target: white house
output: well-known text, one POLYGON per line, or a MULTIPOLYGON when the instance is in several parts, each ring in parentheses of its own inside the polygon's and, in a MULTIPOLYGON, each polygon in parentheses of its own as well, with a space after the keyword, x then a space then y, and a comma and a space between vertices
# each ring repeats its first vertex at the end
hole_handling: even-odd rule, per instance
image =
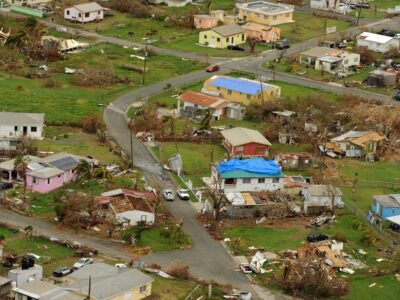
POLYGON ((315 62, 315 70, 322 70, 330 73, 335 74, 339 72, 346 72, 350 67, 355 66, 360 66, 360 54, 339 50, 335 50, 328 52, 328 54, 317 58, 315 62))
POLYGON ((44 114, 26 113, 0 112, 0 150, 15 150, 17 140, 23 137, 30 139, 42 139, 43 130, 44 124, 44 114))
POLYGON ((398 49, 400 45, 400 36, 396 35, 395 37, 391 37, 383 35, 367 32, 363 32, 356 38, 357 42, 357 47, 366 47, 370 50, 376 52, 384 53, 389 51, 390 49, 394 48, 398 49))
POLYGON ((339 4, 342 3, 338 0, 311 0, 310 3, 310 7, 316 9, 332 11, 338 11, 339 9, 339 4))
POLYGON ((340 189, 331 185, 309 185, 302 188, 301 192, 302 198, 304 202, 304 213, 306 214, 319 213, 320 209, 331 208, 333 201, 335 207, 343 207, 344 205, 342 198, 342 193, 340 189))
POLYGON ((84 23, 102 20, 104 17, 104 11, 107 10, 95 2, 89 2, 91 3, 80 4, 69 7, 64 9, 64 18, 71 21, 75 22, 84 23))
POLYGON ((285 174, 282 173, 279 165, 274 160, 266 160, 263 158, 250 158, 245 160, 236 159, 232 159, 228 161, 219 163, 212 166, 211 175, 211 181, 213 185, 223 193, 236 192, 269 191, 283 190, 284 186, 284 182, 285 174))

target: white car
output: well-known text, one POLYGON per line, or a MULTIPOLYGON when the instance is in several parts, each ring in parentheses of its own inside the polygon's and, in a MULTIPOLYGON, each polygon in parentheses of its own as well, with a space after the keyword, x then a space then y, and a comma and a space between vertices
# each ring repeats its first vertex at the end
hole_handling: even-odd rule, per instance
POLYGON ((188 190, 184 189, 179 189, 177 192, 178 197, 182 200, 189 200, 189 195, 188 190))
POLYGON ((174 199, 174 195, 172 191, 172 190, 167 189, 162 192, 163 196, 166 201, 173 201, 174 199))
POLYGON ((86 265, 91 264, 93 263, 93 259, 91 258, 82 258, 72 266, 76 269, 79 269, 85 266, 86 265))

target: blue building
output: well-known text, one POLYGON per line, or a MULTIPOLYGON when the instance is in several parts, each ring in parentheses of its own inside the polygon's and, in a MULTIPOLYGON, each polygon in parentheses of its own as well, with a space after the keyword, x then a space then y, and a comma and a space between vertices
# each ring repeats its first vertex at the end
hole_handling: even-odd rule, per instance
POLYGON ((372 206, 372 210, 383 219, 387 219, 389 217, 393 216, 400 215, 400 194, 390 194, 386 195, 378 195, 372 196, 373 203, 372 206))

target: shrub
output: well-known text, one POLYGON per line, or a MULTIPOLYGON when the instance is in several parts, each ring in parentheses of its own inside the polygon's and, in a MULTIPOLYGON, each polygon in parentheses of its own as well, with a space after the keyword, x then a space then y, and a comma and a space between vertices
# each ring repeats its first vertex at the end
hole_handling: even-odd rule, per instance
POLYGON ((190 280, 191 278, 191 276, 189 271, 189 267, 180 262, 179 262, 167 269, 167 273, 172 276, 175 277, 186 280, 190 280))
POLYGON ((341 242, 347 242, 347 239, 345 233, 343 231, 337 230, 333 236, 333 240, 334 239, 341 242))

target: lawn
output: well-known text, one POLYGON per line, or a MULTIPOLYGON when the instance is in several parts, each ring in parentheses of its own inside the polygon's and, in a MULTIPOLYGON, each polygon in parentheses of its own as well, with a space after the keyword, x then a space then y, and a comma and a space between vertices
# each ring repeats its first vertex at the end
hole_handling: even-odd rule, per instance
POLYGON ((192 282, 184 281, 177 279, 165 279, 157 276, 154 281, 152 285, 152 294, 160 296, 162 300, 170 300, 183 299, 195 288, 196 284, 192 282))
POLYGON ((326 27, 331 27, 336 26, 336 31, 340 31, 352 27, 351 23, 343 21, 331 19, 327 19, 315 16, 308 13, 300 12, 295 11, 293 18, 296 22, 281 25, 277 26, 281 28, 281 37, 289 39, 293 43, 304 41, 312 38, 324 35, 325 25, 325 21, 327 22, 326 27))
MULTIPOLYGON (((102 107, 112 101, 119 95, 127 91, 141 86, 142 75, 136 72, 125 70, 122 65, 128 64, 139 67, 143 66, 143 61, 129 55, 142 55, 131 49, 126 49, 122 47, 104 43, 97 44, 83 52, 69 56, 64 60, 48 64, 51 79, 54 84, 49 85, 50 79, 28 79, 24 77, 14 76, 4 73, 0 73, 0 96, 2 100, 2 110, 6 110, 22 112, 42 112, 46 113, 45 121, 48 123, 79 122, 82 118, 95 112, 101 113, 102 107), (108 86, 86 87, 79 87, 72 82, 72 78, 79 75, 67 75, 63 73, 65 67, 80 69, 85 69, 89 68, 114 73, 120 78, 130 78, 133 83, 127 84, 115 83, 108 86)), ((205 67, 205 64, 170 56, 156 55, 148 58, 146 78, 145 84, 149 85, 171 77, 188 73, 205 67)), ((32 69, 31 73, 39 70, 32 69)))
POLYGON ((239 224, 232 228, 228 229, 223 232, 225 238, 230 238, 233 244, 227 243, 242 255, 247 254, 247 248, 252 246, 257 247, 263 247, 268 251, 279 251, 287 249, 291 249, 293 250, 299 247, 302 241, 304 241, 306 236, 304 231, 296 228, 272 228, 257 226, 248 227, 248 226, 239 224), (239 238, 244 243, 241 245, 234 240, 239 238))
MULTIPOLYGON (((6 236, 4 252, 14 254, 21 256, 29 253, 33 253, 42 257, 37 262, 42 265, 44 269, 44 276, 50 276, 54 269, 63 265, 71 265, 76 259, 74 256, 74 250, 51 242, 38 237, 33 237, 30 239, 22 233, 12 233, 4 226, 0 225, 0 232, 6 234, 6 236)), ((0 265, 0 273, 4 273, 9 270, 0 265)))
POLYGON ((357 176, 358 182, 355 194, 352 192, 350 187, 342 187, 345 197, 351 200, 358 207, 364 211, 370 210, 372 202, 371 198, 372 195, 392 193, 398 193, 400 188, 400 165, 394 161, 384 160, 373 163, 369 163, 358 160, 344 159, 338 162, 338 170, 344 178, 349 181, 353 181, 357 176))
POLYGON ((106 146, 99 143, 96 135, 87 134, 78 129, 67 127, 57 127, 49 126, 45 128, 46 132, 46 139, 33 142, 39 151, 48 152, 66 152, 85 157, 89 155, 99 160, 103 164, 117 164, 121 161, 120 157, 115 154, 106 146))
POLYGON ((161 151, 154 151, 160 160, 160 161, 164 163, 174 154, 178 152, 182 155, 183 169, 183 175, 187 180, 191 180, 196 188, 203 185, 201 178, 204 177, 210 176, 210 164, 212 155, 213 157, 213 161, 218 161, 225 158, 225 150, 220 145, 192 143, 188 142, 161 142, 161 151))
MULTIPOLYGON (((361 12, 361 18, 376 19, 384 18, 386 14, 386 12, 388 8, 393 8, 398 5, 399 5, 399 1, 397 0, 377 0, 373 1, 367 1, 370 3, 371 7, 368 9, 362 9, 361 12)), ((355 9, 349 14, 356 17, 359 10, 359 9, 355 9)))

